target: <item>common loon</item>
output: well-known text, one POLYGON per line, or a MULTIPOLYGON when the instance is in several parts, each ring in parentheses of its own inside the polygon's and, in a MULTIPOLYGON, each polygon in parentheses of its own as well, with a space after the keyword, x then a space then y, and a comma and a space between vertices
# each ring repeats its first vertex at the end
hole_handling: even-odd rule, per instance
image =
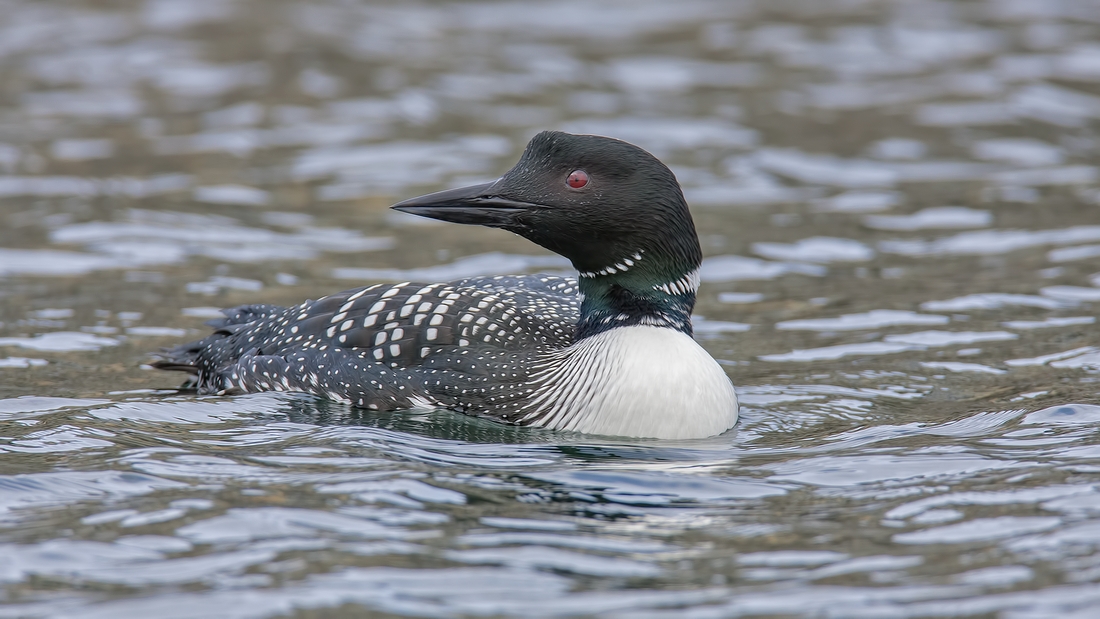
POLYGON ((678 439, 716 436, 737 422, 738 402, 732 383, 718 363, 693 340, 690 318, 696 299, 701 253, 694 224, 674 174, 651 154, 629 143, 605 137, 547 131, 533 137, 516 165, 495 182, 434 193, 397 203, 393 209, 439 220, 507 229, 569 259, 579 272, 579 279, 543 275, 469 278, 453 282, 380 284, 349 290, 287 308, 252 304, 223 311, 211 336, 163 352, 155 367, 190 372, 199 394, 230 394, 266 391, 304 391, 376 411, 438 406, 507 423, 608 435, 678 439))

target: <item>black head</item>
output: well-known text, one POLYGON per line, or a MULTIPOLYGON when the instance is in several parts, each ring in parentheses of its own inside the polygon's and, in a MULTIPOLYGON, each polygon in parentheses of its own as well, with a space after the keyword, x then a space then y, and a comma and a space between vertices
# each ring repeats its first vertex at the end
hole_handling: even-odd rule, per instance
POLYGON ((606 137, 546 131, 531 139, 518 163, 495 182, 436 193, 400 202, 393 209, 451 222, 482 225, 509 230, 569 259, 581 274, 581 280, 602 280, 640 295, 669 285, 673 295, 692 280, 701 260, 697 234, 681 190, 672 172, 651 154, 629 143, 606 137))

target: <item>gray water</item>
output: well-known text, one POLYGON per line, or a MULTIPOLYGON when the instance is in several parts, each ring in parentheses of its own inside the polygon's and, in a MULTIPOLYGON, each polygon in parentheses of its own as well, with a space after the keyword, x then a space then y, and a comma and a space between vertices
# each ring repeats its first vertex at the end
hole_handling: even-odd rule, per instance
POLYGON ((419 2, 208 0, 0 2, 0 617, 764 617, 1094 617, 1100 615, 1100 330, 1095 319, 1100 296, 1100 4, 1092 0, 907 1, 419 2), (176 393, 180 377, 148 370, 146 353, 201 335, 218 308, 249 302, 290 303, 379 280, 447 280, 468 275, 569 270, 568 263, 504 232, 422 222, 387 211, 389 203, 420 193, 494 178, 511 165, 531 134, 547 128, 615 135, 653 151, 674 169, 693 208, 705 253, 696 337, 727 369, 743 399, 742 421, 720 438, 679 442, 627 440, 501 426, 437 410, 376 415, 292 393, 203 399, 176 393))

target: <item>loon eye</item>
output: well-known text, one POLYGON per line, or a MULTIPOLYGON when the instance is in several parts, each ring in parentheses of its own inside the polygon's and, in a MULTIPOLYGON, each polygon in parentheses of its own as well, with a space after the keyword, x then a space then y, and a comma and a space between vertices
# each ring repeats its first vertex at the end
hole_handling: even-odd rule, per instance
POLYGON ((578 189, 585 187, 589 181, 589 175, 583 170, 578 169, 571 172, 567 178, 567 183, 571 188, 578 189))

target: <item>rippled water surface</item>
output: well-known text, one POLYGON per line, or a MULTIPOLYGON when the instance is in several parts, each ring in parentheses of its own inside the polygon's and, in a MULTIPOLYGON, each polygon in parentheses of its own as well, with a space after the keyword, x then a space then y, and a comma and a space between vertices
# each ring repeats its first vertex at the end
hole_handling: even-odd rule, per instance
POLYGON ((397 2, 246 0, 0 1, 0 617, 698 617, 1100 617, 1100 329, 1095 318, 1100 298, 1100 5, 1095 1, 682 0, 672 3, 543 1, 397 2), (720 438, 682 442, 636 441, 511 428, 433 410, 377 415, 293 393, 202 399, 173 392, 179 377, 145 369, 146 352, 200 335, 219 308, 247 302, 290 303, 368 282, 522 272, 570 272, 568 263, 504 232, 435 224, 389 212, 387 205, 420 192, 496 178, 536 131, 547 128, 614 135, 648 148, 673 167, 691 203, 705 251, 696 335, 739 385, 743 421, 720 438))

